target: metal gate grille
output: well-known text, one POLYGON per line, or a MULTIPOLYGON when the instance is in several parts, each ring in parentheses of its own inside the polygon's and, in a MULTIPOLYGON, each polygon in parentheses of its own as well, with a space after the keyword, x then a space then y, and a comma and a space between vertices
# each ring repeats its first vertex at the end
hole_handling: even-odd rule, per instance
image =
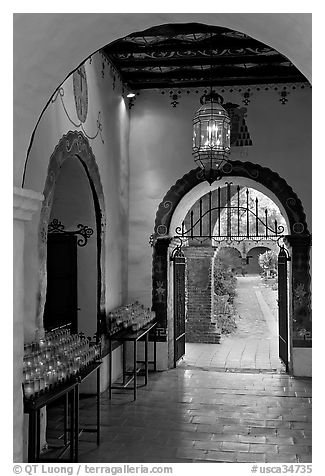
POLYGON ((174 366, 176 367, 177 362, 185 353, 185 257, 181 250, 176 248, 175 252, 172 258, 174 262, 174 366))
POLYGON ((290 258, 288 257, 284 246, 282 246, 279 253, 278 258, 278 288, 279 324, 279 356, 281 360, 282 360, 286 367, 286 371, 288 372, 288 290, 287 283, 288 279, 287 270, 287 263, 290 258))
POLYGON ((235 185, 231 182, 227 182, 225 187, 218 187, 216 191, 211 191, 205 196, 200 198, 197 203, 196 212, 192 209, 180 226, 175 229, 175 237, 180 238, 182 241, 190 239, 198 240, 202 242, 207 239, 214 239, 219 241, 226 240, 235 240, 252 239, 256 240, 263 239, 277 239, 284 233, 285 229, 283 225, 278 223, 277 219, 273 219, 269 210, 260 206, 258 198, 254 198, 249 189, 245 190, 238 185, 235 185))

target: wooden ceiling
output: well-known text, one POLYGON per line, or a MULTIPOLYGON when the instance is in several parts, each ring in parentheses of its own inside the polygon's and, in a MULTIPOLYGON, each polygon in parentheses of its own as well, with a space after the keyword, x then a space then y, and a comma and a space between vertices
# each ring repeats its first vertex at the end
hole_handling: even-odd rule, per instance
POLYGON ((242 33, 220 27, 215 27, 194 23, 188 24, 167 24, 129 35, 104 47, 102 51, 117 69, 124 83, 135 90, 158 88, 158 89, 242 85, 309 82, 295 66, 285 57, 272 48, 242 33))

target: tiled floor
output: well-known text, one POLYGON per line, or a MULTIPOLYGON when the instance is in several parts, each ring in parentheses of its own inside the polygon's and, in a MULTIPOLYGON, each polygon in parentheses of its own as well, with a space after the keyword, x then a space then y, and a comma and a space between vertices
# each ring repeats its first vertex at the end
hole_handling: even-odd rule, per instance
MULTIPOLYGON (((151 374, 148 386, 140 388, 137 401, 132 402, 132 392, 120 393, 116 390, 110 402, 106 392, 102 394, 101 405, 102 440, 100 447, 96 446, 95 434, 83 433, 80 438, 80 461, 104 463, 123 462, 268 462, 311 462, 311 381, 307 379, 298 379, 275 373, 253 373, 219 372, 210 370, 178 368, 172 370, 151 374)), ((87 397, 81 401, 80 421, 82 425, 88 426, 95 421, 95 397, 87 397)), ((49 415, 52 427, 60 423, 49 415)))
MULTIPOLYGON (((249 277, 241 280, 237 303, 241 318, 236 336, 223 339, 220 345, 194 344, 187 345, 185 358, 176 369, 150 374, 148 386, 139 388, 137 402, 132 401, 132 391, 114 391, 112 401, 105 391, 101 398, 101 445, 97 447, 95 434, 81 433, 79 462, 108 463, 157 463, 226 462, 311 463, 311 380, 294 378, 282 373, 282 365, 277 357, 276 320, 276 308, 273 295, 256 280, 251 282, 255 287, 249 286, 249 277)), ((80 426, 89 427, 95 420, 95 397, 83 397, 80 406, 80 426)), ((58 411, 49 408, 49 435, 58 434, 62 424, 58 411)))

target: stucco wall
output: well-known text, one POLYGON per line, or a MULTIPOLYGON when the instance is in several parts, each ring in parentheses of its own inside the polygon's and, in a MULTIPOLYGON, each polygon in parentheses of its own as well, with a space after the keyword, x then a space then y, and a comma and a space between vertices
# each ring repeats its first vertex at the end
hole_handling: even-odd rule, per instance
MULTIPOLYGON (((168 92, 164 95, 157 91, 144 91, 137 97, 135 105, 131 112, 130 147, 130 200, 129 295, 133 297, 139 296, 146 305, 151 305, 151 264, 152 254, 150 246, 144 246, 153 230, 156 211, 165 194, 176 181, 195 166, 191 153, 192 141, 192 118, 199 105, 200 95, 191 90, 190 94, 183 92, 175 109, 171 106, 168 92)), ((232 148, 231 157, 242 160, 247 160, 269 168, 284 178, 301 200, 305 209, 309 228, 311 228, 311 88, 291 90, 287 104, 283 106, 279 101, 278 91, 272 90, 253 91, 247 114, 246 122, 254 145, 244 151, 240 148, 232 148)), ((224 100, 243 105, 240 92, 226 90, 223 94, 224 100)))
MULTIPOLYGON (((60 139, 70 130, 82 131, 92 138, 98 132, 97 123, 99 111, 101 115, 102 131, 93 139, 87 138, 97 162, 105 199, 106 223, 106 309, 109 310, 117 306, 125 300, 127 291, 128 187, 128 154, 129 112, 121 95, 123 86, 116 75, 110 71, 108 64, 105 65, 103 78, 103 60, 101 55, 98 53, 85 63, 88 83, 88 115, 83 127, 77 127, 80 123, 77 117, 73 93, 73 84, 72 77, 67 78, 63 86, 62 104, 60 95, 50 104, 37 127, 27 163, 25 179, 25 187, 36 191, 43 192, 48 170, 49 159, 60 139)), ((25 300, 26 312, 24 318, 26 340, 32 339, 35 333, 39 283, 38 268, 38 232, 39 214, 35 214, 32 221, 26 228, 25 261, 25 279, 26 289, 25 300)))

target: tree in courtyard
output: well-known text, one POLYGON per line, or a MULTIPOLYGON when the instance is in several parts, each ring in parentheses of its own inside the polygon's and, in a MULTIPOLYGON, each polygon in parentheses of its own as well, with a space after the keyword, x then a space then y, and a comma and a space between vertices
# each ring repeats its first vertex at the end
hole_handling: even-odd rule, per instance
POLYGON ((258 261, 266 276, 266 277, 270 277, 271 275, 275 275, 277 272, 277 254, 275 251, 269 250, 264 253, 259 255, 258 261))
POLYGON ((220 296, 225 295, 229 295, 229 299, 231 303, 236 293, 236 278, 234 270, 234 263, 235 257, 225 250, 220 250, 216 258, 214 266, 214 290, 215 294, 220 296))

